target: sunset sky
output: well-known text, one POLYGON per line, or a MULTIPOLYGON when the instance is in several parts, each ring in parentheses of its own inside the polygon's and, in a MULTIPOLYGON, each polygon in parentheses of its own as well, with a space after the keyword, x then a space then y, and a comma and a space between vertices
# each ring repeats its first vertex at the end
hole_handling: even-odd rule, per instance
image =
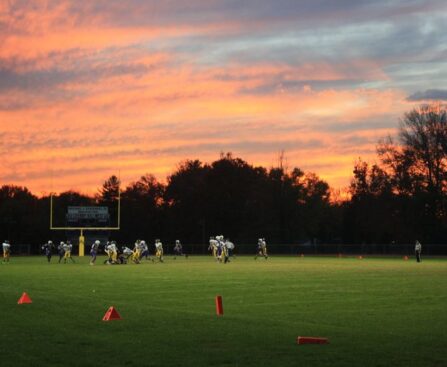
POLYGON ((288 166, 314 172, 335 188, 348 187, 354 163, 359 157, 372 162, 376 159, 375 149, 378 139, 394 133, 404 112, 430 100, 447 100, 447 1, 443 0, 244 0, 145 0, 91 0, 0 0, 0 184, 25 185, 36 194, 72 189, 93 194, 108 176, 119 173, 124 185, 149 172, 162 181, 185 159, 218 160, 220 152, 230 152, 254 165, 275 166, 280 151, 284 151, 288 166))

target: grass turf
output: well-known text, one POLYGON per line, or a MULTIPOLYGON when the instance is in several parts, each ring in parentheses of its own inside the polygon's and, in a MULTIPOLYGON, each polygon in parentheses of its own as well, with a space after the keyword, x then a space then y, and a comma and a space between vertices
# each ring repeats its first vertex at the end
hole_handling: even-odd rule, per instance
POLYGON ((426 259, 421 263, 399 259, 313 258, 272 257, 268 260, 240 257, 228 264, 216 264, 211 257, 167 258, 164 264, 145 263, 138 265, 105 266, 99 257, 97 266, 88 266, 88 258, 77 259, 77 264, 46 263, 46 258, 12 258, 10 264, 0 265, 0 344, 1 366, 164 366, 447 366, 447 261, 443 259, 426 259), (330 345, 296 345, 296 336, 321 336, 330 338, 330 345), (116 307, 124 320, 103 322, 102 317, 110 305, 116 307), (216 317, 214 296, 223 295, 224 316, 216 317), (34 302, 29 305, 17 305, 17 300, 25 290, 34 302))

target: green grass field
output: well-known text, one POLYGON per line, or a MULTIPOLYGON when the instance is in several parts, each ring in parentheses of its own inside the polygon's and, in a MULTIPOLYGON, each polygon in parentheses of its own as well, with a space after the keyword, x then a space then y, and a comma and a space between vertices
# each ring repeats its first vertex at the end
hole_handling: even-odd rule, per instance
POLYGON ((88 266, 88 256, 73 264, 46 263, 46 257, 12 258, 10 264, 0 265, 0 366, 9 366, 245 366, 447 366, 447 261, 443 259, 425 259, 421 264, 400 259, 312 258, 273 257, 268 260, 240 257, 228 264, 216 264, 211 257, 167 258, 164 264, 144 263, 140 265, 105 266, 99 257, 97 266, 88 266), (296 336, 321 336, 330 338, 329 345, 296 345, 296 336), (102 317, 110 305, 116 306, 123 319, 119 321, 102 322, 102 317), (216 317, 214 297, 222 294, 225 315, 216 317), (17 305, 17 300, 25 290, 32 298, 33 304, 17 305))

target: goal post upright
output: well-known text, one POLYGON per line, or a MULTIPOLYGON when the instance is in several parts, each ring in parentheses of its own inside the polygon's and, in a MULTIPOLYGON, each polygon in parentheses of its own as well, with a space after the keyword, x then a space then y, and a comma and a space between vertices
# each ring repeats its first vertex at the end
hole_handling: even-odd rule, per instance
POLYGON ((80 231, 79 242, 79 256, 85 256, 85 242, 84 231, 115 231, 120 230, 120 210, 121 206, 120 201, 121 200, 120 195, 120 190, 118 190, 118 204, 117 223, 117 227, 57 227, 53 226, 53 193, 50 194, 50 230, 55 230, 55 231, 59 230, 68 231, 80 231))

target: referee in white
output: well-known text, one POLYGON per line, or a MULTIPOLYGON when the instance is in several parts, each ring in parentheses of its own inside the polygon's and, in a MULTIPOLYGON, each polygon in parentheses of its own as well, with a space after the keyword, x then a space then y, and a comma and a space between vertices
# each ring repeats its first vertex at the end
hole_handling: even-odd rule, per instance
POLYGON ((422 247, 421 243, 417 240, 416 239, 415 250, 416 259, 418 263, 421 262, 421 255, 422 247))

